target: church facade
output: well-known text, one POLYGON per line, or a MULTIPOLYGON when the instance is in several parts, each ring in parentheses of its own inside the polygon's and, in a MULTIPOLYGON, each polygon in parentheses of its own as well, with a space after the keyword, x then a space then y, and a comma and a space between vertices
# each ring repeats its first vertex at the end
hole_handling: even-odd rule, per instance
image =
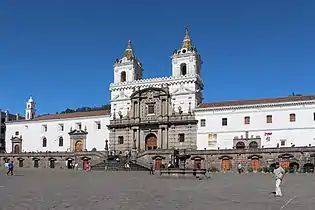
POLYGON ((142 65, 136 56, 132 48, 131 41, 129 41, 125 52, 121 58, 116 60, 114 67, 114 82, 110 85, 111 97, 111 110, 112 116, 108 126, 110 133, 110 150, 127 151, 133 148, 138 150, 165 149, 176 148, 197 149, 197 121, 194 116, 193 111, 202 101, 203 84, 200 76, 202 63, 201 57, 192 43, 188 30, 186 28, 186 33, 183 41, 181 47, 173 52, 172 59, 172 75, 169 77, 146 79, 142 79, 142 65))

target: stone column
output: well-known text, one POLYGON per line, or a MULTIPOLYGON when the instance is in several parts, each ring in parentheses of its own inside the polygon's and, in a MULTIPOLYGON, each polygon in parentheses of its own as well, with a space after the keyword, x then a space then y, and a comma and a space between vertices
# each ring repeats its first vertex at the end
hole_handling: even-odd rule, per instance
POLYGON ((141 135, 140 137, 141 134, 140 129, 137 129, 137 148, 139 152, 141 148, 141 143, 140 145, 141 139, 141 135))
POLYGON ((165 140, 166 144, 165 145, 166 149, 169 149, 169 127, 166 127, 165 132, 165 140))
POLYGON ((139 119, 140 117, 140 103, 141 102, 137 101, 136 112, 137 114, 136 115, 139 119))
POLYGON ((162 128, 159 128, 158 131, 158 135, 157 146, 160 148, 162 148, 162 128))

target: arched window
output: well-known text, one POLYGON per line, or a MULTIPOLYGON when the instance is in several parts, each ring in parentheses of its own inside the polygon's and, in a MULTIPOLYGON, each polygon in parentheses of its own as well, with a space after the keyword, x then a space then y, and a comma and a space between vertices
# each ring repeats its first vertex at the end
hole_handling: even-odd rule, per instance
POLYGON ((42 140, 42 147, 47 147, 47 140, 45 136, 42 140))
POLYGON ((249 145, 249 148, 258 148, 258 143, 256 141, 252 141, 249 145))
POLYGON ((126 72, 124 71, 122 71, 120 77, 121 82, 125 82, 126 80, 126 72))
POLYGON ((63 137, 59 137, 59 147, 63 147, 63 137))
POLYGON ((187 74, 187 65, 184 63, 183 62, 180 66, 180 70, 181 76, 183 76, 187 74))
POLYGON ((245 149, 245 145, 243 141, 242 143, 241 141, 236 144, 236 149, 245 149))

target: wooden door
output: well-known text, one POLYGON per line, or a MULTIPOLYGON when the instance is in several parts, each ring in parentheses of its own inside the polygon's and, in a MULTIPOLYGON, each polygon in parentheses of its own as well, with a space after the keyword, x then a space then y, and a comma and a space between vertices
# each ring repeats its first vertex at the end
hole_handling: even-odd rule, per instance
POLYGON ((251 161, 252 165, 252 169, 255 170, 257 170, 259 167, 259 159, 252 159, 251 161))
POLYGON ((19 167, 23 167, 23 160, 21 158, 19 161, 19 167))
POLYGON ((20 149, 19 145, 15 145, 14 148, 14 153, 16 154, 20 153, 20 149))
POLYGON ((231 168, 231 164, 229 159, 222 159, 222 169, 226 170, 230 170, 231 168))
POLYGON ((290 163, 289 160, 283 160, 281 164, 282 168, 287 169, 285 168, 289 168, 290 163))
POLYGON ((162 164, 162 159, 155 159, 155 167, 156 169, 160 169, 162 164))
POLYGON ((55 160, 50 160, 50 168, 55 168, 55 160))
POLYGON ((39 160, 34 160, 34 168, 38 168, 39 166, 39 160))
POLYGON ((201 160, 199 159, 195 159, 194 162, 194 168, 197 169, 201 169, 201 160))

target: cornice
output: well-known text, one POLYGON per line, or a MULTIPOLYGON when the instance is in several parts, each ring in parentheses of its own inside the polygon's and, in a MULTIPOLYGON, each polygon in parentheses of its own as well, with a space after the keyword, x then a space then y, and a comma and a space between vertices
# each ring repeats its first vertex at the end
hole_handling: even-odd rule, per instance
POLYGON ((147 79, 137 80, 129 82, 114 83, 110 84, 110 91, 120 90, 136 88, 142 88, 156 86, 161 86, 172 85, 190 83, 197 82, 203 89, 203 84, 201 79, 199 75, 197 74, 193 74, 195 75, 189 75, 178 77, 180 78, 169 77, 151 78, 147 79))
POLYGON ((279 108, 284 107, 310 105, 315 105, 315 100, 311 100, 313 101, 307 101, 291 102, 281 103, 263 104, 246 105, 234 106, 215 107, 199 108, 198 107, 193 110, 196 112, 215 111, 223 111, 238 110, 251 109, 270 108, 279 108))

